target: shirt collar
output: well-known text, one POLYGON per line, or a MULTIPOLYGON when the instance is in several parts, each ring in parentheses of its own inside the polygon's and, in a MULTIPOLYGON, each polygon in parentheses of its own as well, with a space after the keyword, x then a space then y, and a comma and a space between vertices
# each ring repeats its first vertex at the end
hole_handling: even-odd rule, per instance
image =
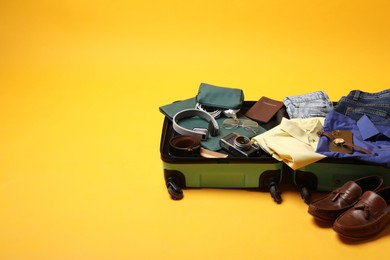
POLYGON ((367 140, 376 135, 381 134, 386 135, 389 139, 390 137, 390 131, 385 131, 381 132, 368 117, 367 115, 363 115, 356 123, 359 130, 364 140, 367 140))
POLYGON ((313 141, 318 142, 318 137, 317 132, 322 130, 323 126, 322 122, 317 118, 294 119, 289 119, 283 118, 280 125, 280 129, 296 139, 297 139, 306 144, 310 145, 313 141))

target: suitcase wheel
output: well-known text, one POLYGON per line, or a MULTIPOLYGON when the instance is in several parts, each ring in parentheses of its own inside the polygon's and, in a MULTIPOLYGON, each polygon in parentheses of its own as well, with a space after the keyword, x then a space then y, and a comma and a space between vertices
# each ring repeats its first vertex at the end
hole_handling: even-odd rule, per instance
POLYGON ((269 189, 271 196, 274 200, 274 201, 278 203, 278 204, 282 202, 281 193, 280 189, 279 188, 279 184, 275 182, 271 182, 269 185, 269 189))
POLYGON ((167 186, 168 192, 173 200, 180 200, 184 197, 182 189, 172 180, 168 180, 166 184, 167 186))
POLYGON ((310 172, 296 170, 294 177, 294 181, 296 185, 297 186, 302 198, 306 204, 310 204, 311 200, 311 192, 316 190, 318 181, 316 176, 312 173, 310 172))
POLYGON ((301 197, 304 201, 306 204, 310 204, 311 200, 311 194, 310 190, 307 186, 303 186, 303 184, 300 188, 300 191, 301 197))
POLYGON ((270 171, 265 171, 260 175, 259 180, 259 188, 262 190, 267 190, 270 192, 271 196, 274 200, 276 202, 279 204, 282 202, 281 193, 279 186, 281 178, 281 171, 279 170, 268 170, 270 171))
POLYGON ((164 169, 164 177, 166 182, 166 186, 168 190, 168 192, 173 200, 179 200, 183 199, 184 195, 182 189, 186 187, 185 184, 185 179, 184 175, 180 172, 175 170, 172 170, 164 169))

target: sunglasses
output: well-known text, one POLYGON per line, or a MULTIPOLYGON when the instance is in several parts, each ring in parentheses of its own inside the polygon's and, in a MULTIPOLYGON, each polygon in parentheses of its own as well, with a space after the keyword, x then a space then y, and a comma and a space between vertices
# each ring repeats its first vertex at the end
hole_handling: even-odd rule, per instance
POLYGON ((259 127, 258 123, 252 120, 242 120, 231 118, 227 118, 229 119, 225 119, 222 124, 222 128, 227 129, 233 129, 239 127, 241 127, 248 131, 250 131, 254 133, 255 134, 257 134, 257 129, 258 131, 259 127))

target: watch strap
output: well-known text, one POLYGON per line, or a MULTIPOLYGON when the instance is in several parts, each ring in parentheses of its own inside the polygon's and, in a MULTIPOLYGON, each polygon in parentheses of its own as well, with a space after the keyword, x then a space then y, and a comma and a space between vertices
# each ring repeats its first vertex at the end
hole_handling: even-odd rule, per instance
MULTIPOLYGON (((371 154, 372 153, 368 150, 360 146, 353 144, 352 141, 348 141, 341 137, 335 136, 334 134, 326 132, 320 131, 317 134, 320 136, 325 136, 330 139, 332 145, 343 147, 349 147, 367 154, 371 154)), ((337 131, 342 131, 340 130, 334 130, 337 131)))

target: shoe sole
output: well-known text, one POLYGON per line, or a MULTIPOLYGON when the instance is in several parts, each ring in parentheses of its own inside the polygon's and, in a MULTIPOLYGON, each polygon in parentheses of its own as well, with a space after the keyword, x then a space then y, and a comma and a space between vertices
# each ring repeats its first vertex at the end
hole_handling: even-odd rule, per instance
POLYGON ((308 212, 309 214, 315 218, 315 219, 325 223, 333 223, 336 219, 337 218, 333 219, 329 219, 323 218, 309 211, 308 212))
POLYGON ((357 241, 361 240, 365 240, 373 238, 377 236, 386 228, 389 223, 388 222, 382 226, 378 231, 372 234, 365 236, 359 237, 349 236, 345 234, 342 233, 340 229, 336 226, 334 224, 333 229, 336 233, 337 233, 342 237, 352 240, 357 241))

